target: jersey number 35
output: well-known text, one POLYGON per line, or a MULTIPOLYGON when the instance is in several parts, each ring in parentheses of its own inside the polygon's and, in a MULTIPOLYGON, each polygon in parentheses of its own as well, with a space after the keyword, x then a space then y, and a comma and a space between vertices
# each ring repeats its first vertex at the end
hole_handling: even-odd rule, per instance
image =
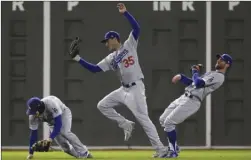
POLYGON ((135 62, 133 58, 133 56, 129 56, 128 58, 123 59, 124 67, 127 68, 131 65, 133 65, 135 62))

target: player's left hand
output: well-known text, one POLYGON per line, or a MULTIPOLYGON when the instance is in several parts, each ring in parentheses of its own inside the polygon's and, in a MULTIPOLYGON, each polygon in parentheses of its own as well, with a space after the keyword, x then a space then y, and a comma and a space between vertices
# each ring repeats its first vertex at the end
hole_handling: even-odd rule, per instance
POLYGON ((42 141, 43 144, 42 144, 44 147, 46 151, 48 147, 48 151, 51 145, 52 141, 52 139, 51 138, 47 138, 49 139, 42 140, 42 141))
POLYGON ((75 60, 78 55, 79 55, 79 49, 80 51, 79 47, 80 39, 79 37, 76 37, 71 43, 69 51, 69 56, 70 54, 71 58, 75 60))
POLYGON ((124 4, 122 3, 118 3, 117 6, 119 10, 119 12, 123 14, 123 13, 127 11, 127 10, 124 4))
POLYGON ((51 138, 49 138, 43 141, 46 143, 52 143, 52 139, 51 138))
POLYGON ((42 152, 48 152, 50 148, 52 141, 52 139, 50 138, 48 139, 39 141, 32 145, 32 149, 33 151, 42 152))
POLYGON ((197 72, 196 71, 198 72, 202 69, 203 65, 201 64, 196 64, 198 65, 193 65, 191 68, 192 73, 193 72, 197 72))

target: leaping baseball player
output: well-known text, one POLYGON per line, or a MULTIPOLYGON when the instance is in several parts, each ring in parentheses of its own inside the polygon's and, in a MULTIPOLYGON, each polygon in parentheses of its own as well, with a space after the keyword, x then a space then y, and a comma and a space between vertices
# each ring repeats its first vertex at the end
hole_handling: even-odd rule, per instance
POLYGON ((27 109, 26 113, 29 117, 29 127, 31 131, 30 137, 29 150, 29 154, 26 159, 32 159, 33 157, 34 151, 41 152, 48 152, 51 144, 53 140, 59 145, 64 152, 76 158, 92 158, 92 156, 85 145, 83 145, 79 139, 75 134, 71 132, 72 118, 72 114, 70 109, 58 98, 54 96, 48 96, 41 99, 34 97, 30 98, 27 102, 27 109), (50 131, 51 133, 48 139, 46 140, 37 141, 38 131, 38 127, 40 122, 47 122, 50 127, 50 131))
POLYGON ((231 56, 227 54, 217 55, 217 61, 215 67, 216 70, 214 71, 207 72, 201 76, 199 73, 201 69, 201 65, 194 65, 191 67, 192 75, 192 79, 187 77, 182 74, 176 74, 172 79, 172 81, 175 85, 179 81, 186 85, 185 92, 178 98, 172 102, 160 117, 160 123, 164 129, 164 130, 169 141, 169 145, 170 151, 167 157, 170 158, 174 157, 178 157, 179 147, 177 144, 176 135, 176 131, 175 129, 176 125, 181 123, 189 117, 194 114, 200 109, 201 103, 206 96, 214 91, 220 87, 223 83, 225 78, 225 74, 229 68, 232 64, 232 60, 231 56))
POLYGON ((91 72, 95 73, 103 71, 104 72, 111 70, 116 72, 121 82, 121 87, 115 90, 106 96, 98 103, 97 107, 101 112, 105 116, 110 119, 117 122, 119 127, 123 129, 125 135, 124 140, 127 141, 131 137, 134 127, 135 123, 127 119, 115 111, 114 107, 120 104, 126 105, 131 111, 138 121, 142 126, 156 152, 157 153, 152 156, 157 157, 166 157, 167 153, 167 150, 162 143, 157 132, 156 128, 148 116, 148 112, 145 93, 145 87, 143 81, 144 77, 138 60, 137 50, 138 42, 140 31, 140 26, 131 14, 127 10, 123 3, 119 3, 117 6, 120 13, 124 15, 130 23, 132 27, 132 30, 127 40, 122 44, 120 40, 120 34, 114 31, 110 31, 105 34, 104 39, 100 42, 104 43, 111 53, 96 65, 88 62, 79 56, 79 50, 79 45, 78 47, 79 40, 78 38, 71 43, 70 50, 70 56, 85 68, 91 72))

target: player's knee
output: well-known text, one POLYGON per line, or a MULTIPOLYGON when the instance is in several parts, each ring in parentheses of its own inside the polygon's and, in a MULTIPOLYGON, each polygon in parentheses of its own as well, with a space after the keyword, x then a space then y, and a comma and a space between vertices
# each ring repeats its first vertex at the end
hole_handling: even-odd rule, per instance
POLYGON ((161 126, 164 127, 164 123, 165 119, 161 116, 160 115, 159 121, 161 126))
POLYGON ((175 129, 176 124, 169 118, 165 118, 167 119, 165 120, 163 126, 165 127, 164 130, 168 132, 169 132, 175 129))
POLYGON ((100 111, 101 110, 103 109, 105 105, 103 101, 102 100, 98 102, 97 107, 100 111))
POLYGON ((63 130, 60 131, 60 132, 63 137, 68 137, 71 133, 71 131, 63 130))

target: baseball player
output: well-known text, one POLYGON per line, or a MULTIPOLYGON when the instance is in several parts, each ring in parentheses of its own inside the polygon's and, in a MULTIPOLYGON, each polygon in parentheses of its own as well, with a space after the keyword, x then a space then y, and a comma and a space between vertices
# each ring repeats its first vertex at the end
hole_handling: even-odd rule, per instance
POLYGON ((30 137, 29 150, 29 154, 27 159, 32 159, 34 151, 45 152, 49 150, 52 140, 54 140, 61 148, 64 152, 74 157, 79 158, 92 158, 92 157, 88 150, 86 146, 82 144, 78 137, 73 133, 71 132, 72 118, 72 114, 70 109, 58 98, 54 96, 48 96, 40 100, 38 97, 33 97, 28 100, 27 103, 28 108, 26 113, 29 117, 29 127, 31 131, 30 137), (50 127, 50 133, 49 139, 40 141, 37 142, 37 134, 38 126, 40 122, 47 122, 50 127))
POLYGON ((173 77, 171 81, 175 84, 179 81, 186 85, 185 92, 178 98, 172 102, 160 117, 160 123, 163 127, 169 141, 169 146, 171 151, 169 153, 167 157, 170 158, 174 157, 178 157, 178 148, 176 138, 176 133, 175 129, 176 125, 181 123, 189 117, 194 114, 199 110, 201 103, 206 96, 211 93, 217 89, 223 84, 225 77, 226 72, 232 64, 232 60, 231 56, 227 54, 217 55, 217 61, 215 67, 215 71, 206 72, 206 73, 200 76, 199 74, 200 70, 200 65, 194 65, 191 67, 192 75, 192 79, 187 77, 182 74, 178 74, 173 77))
POLYGON ((136 118, 142 126, 148 137, 152 145, 156 151, 155 157, 165 157, 167 154, 167 149, 163 145, 161 141, 157 132, 156 128, 148 116, 148 112, 145 93, 145 87, 143 81, 144 77, 138 60, 137 49, 138 42, 140 30, 140 26, 131 14, 127 11, 125 6, 123 3, 119 3, 117 6, 120 13, 124 15, 130 23, 132 27, 132 30, 127 40, 122 44, 120 40, 120 35, 114 31, 110 31, 105 34, 104 38, 101 42, 105 44, 111 52, 109 55, 102 60, 96 65, 88 62, 79 56, 79 49, 78 45, 79 39, 74 40, 71 45, 70 50, 70 54, 73 59, 81 64, 85 68, 94 73, 101 72, 101 71, 105 72, 109 70, 115 71, 117 75, 121 82, 121 87, 115 90, 106 96, 98 103, 97 107, 101 112, 105 116, 110 119, 117 122, 119 127, 123 129, 125 136, 124 140, 127 141, 130 137, 134 128, 135 123, 126 119, 121 115, 115 111, 114 107, 120 104, 126 105, 132 112, 136 118))

